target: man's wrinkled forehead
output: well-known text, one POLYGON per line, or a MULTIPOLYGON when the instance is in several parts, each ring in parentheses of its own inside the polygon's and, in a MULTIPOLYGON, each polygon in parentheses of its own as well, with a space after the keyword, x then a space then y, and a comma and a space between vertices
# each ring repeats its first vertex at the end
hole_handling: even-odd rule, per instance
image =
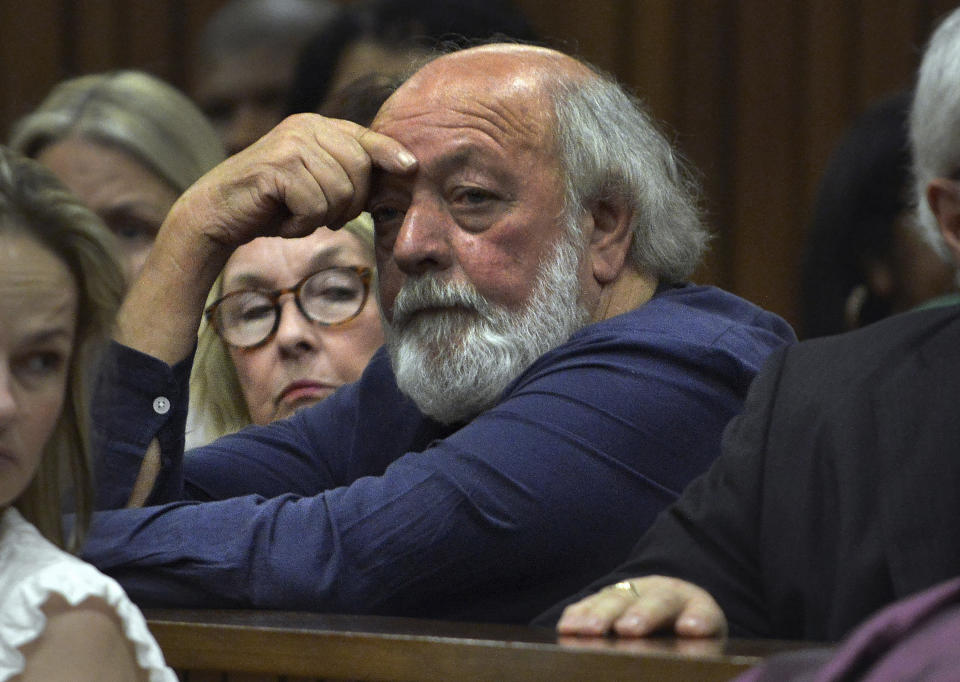
POLYGON ((526 134, 549 127, 553 114, 549 83, 561 73, 571 74, 586 67, 571 58, 553 50, 519 45, 489 45, 444 55, 426 64, 397 89, 383 105, 371 127, 379 132, 386 123, 416 118, 424 114, 448 111, 497 119, 506 126, 526 134))
POLYGON ((544 95, 542 88, 528 78, 519 76, 513 79, 480 77, 465 79, 441 77, 405 90, 398 90, 380 111, 371 126, 373 130, 389 135, 406 144, 416 138, 423 140, 434 136, 468 129, 478 131, 499 147, 544 147, 546 133, 552 129, 554 116, 550 98, 544 95))

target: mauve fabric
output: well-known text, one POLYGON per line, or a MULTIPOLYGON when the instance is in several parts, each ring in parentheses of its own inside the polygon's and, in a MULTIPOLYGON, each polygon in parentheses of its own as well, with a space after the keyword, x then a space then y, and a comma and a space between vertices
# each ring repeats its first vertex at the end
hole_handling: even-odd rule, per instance
POLYGON ((887 607, 859 627, 837 648, 803 651, 775 656, 737 678, 736 682, 898 682, 954 682, 960 678, 960 579, 955 578, 887 607))

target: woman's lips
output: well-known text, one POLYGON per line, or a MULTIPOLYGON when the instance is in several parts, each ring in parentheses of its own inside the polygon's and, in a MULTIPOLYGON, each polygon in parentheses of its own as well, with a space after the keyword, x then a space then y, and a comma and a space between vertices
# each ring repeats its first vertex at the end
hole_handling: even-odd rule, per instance
POLYGON ((293 403, 305 400, 321 400, 331 395, 335 388, 331 385, 312 381, 296 381, 284 388, 279 397, 278 403, 293 403))

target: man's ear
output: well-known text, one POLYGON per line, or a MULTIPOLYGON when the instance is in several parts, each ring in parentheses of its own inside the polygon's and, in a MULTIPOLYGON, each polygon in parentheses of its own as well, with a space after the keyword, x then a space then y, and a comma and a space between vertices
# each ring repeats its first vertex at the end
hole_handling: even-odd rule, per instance
POLYGON ((619 276, 624 267, 632 241, 631 225, 634 211, 625 201, 618 199, 592 201, 589 207, 585 228, 592 226, 588 248, 595 280, 602 285, 608 284, 619 276))
POLYGON ((955 181, 944 178, 935 178, 928 184, 926 194, 928 204, 939 225, 940 231, 957 264, 960 264, 960 189, 955 181))

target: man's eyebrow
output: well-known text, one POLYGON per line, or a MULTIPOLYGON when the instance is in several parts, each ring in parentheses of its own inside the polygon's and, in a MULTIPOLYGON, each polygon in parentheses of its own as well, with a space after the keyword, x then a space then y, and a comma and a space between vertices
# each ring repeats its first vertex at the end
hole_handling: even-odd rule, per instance
POLYGON ((472 145, 462 145, 451 151, 437 157, 431 165, 442 171, 447 171, 461 167, 466 165, 480 155, 476 146, 472 145))
MULTIPOLYGON (((469 166, 479 167, 493 176, 499 178, 506 175, 506 170, 491 162, 492 155, 488 149, 471 142, 467 142, 433 158, 427 163, 422 162, 418 173, 447 175, 469 166)), ((380 169, 374 169, 371 196, 374 196, 379 188, 385 186, 390 179, 396 179, 398 183, 406 184, 412 181, 413 176, 388 173, 380 169)))

